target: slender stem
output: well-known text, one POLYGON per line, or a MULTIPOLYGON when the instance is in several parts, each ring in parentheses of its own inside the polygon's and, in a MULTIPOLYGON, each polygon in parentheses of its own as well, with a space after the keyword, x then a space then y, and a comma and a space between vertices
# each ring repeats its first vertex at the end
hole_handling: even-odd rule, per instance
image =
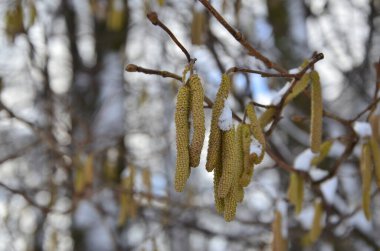
POLYGON ((151 12, 147 14, 147 18, 151 21, 152 24, 161 27, 170 37, 175 43, 182 51, 185 55, 189 63, 191 61, 191 57, 189 53, 186 49, 179 41, 176 37, 167 26, 160 21, 156 12, 151 12))
POLYGON ((267 67, 271 69, 272 68, 281 73, 287 73, 287 71, 280 66, 273 62, 258 51, 254 48, 253 47, 240 32, 234 29, 210 3, 208 0, 199 0, 210 12, 224 27, 243 47, 247 49, 248 53, 263 62, 267 67))
POLYGON ((166 71, 162 71, 144 68, 133 64, 128 64, 125 69, 128 72, 138 72, 151 75, 158 75, 165 78, 172 78, 177 80, 182 81, 182 77, 173 73, 166 71))

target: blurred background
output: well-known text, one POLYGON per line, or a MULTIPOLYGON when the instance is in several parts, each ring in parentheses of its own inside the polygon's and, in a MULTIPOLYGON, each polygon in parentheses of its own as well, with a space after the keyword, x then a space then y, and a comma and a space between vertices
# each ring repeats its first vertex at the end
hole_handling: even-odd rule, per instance
MULTIPOLYGON (((186 58, 163 31, 150 23, 145 15, 154 10, 196 59, 195 69, 202 79, 207 96, 214 99, 223 72, 234 65, 264 70, 265 66, 247 53, 198 1, 188 0, 1 0, 0 8, 0 250, 89 250, 93 251, 126 250, 272 250, 272 223, 277 202, 285 198, 290 176, 266 155, 262 164, 256 167, 254 177, 246 191, 243 203, 238 206, 236 219, 228 224, 214 210, 213 175, 204 169, 208 141, 206 136, 200 167, 194 169, 183 193, 174 192, 175 153, 174 112, 178 81, 140 73, 124 72, 126 64, 131 63, 147 68, 170 71, 180 75, 187 63, 186 58)), ((315 65, 321 76, 324 104, 327 110, 347 119, 353 118, 370 103, 375 93, 376 75, 374 64, 380 58, 380 0, 210 0, 213 6, 262 53, 288 70, 298 67, 316 51, 324 53, 325 59, 315 65)), ((361 183, 358 161, 361 147, 356 147, 352 157, 343 163, 332 186, 328 187, 331 204, 325 211, 324 229, 318 241, 312 245, 304 246, 301 238, 311 229, 314 193, 305 184, 305 199, 303 211, 298 217, 291 206, 285 216, 289 250, 380 250, 380 196, 373 183, 372 221, 366 221, 361 210, 361 183)), ((309 116, 309 98, 301 96, 285 109, 283 118, 270 138, 271 147, 289 164, 309 145, 308 121, 291 118, 309 116)), ((252 100, 268 106, 286 81, 282 79, 261 78, 257 75, 235 74, 233 89, 229 102, 234 112, 242 117, 244 106, 252 100)), ((345 127, 332 120, 324 120, 324 139, 345 135, 345 127)), ((342 155, 344 143, 335 142, 326 164, 342 155)), ((206 108, 206 128, 209 128, 211 110, 206 108)))

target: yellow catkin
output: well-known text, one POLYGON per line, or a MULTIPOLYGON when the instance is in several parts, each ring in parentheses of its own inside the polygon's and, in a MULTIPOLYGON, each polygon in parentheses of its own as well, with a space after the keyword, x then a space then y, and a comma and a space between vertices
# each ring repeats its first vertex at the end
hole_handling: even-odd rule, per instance
POLYGON ((142 180, 147 192, 147 199, 149 204, 151 205, 152 197, 152 189, 151 174, 150 170, 148 168, 144 168, 142 172, 142 180))
POLYGON ((157 0, 157 3, 160 5, 158 6, 163 6, 165 4, 165 0, 157 0))
POLYGON ((377 141, 375 135, 372 135, 371 139, 370 137, 370 143, 372 155, 372 157, 374 165, 376 181, 378 187, 380 187, 380 149, 377 141))
POLYGON ((93 183, 94 171, 94 158, 93 154, 89 154, 87 157, 84 167, 84 176, 86 185, 91 185, 93 183))
POLYGON ((233 182, 234 174, 236 168, 235 167, 237 163, 236 161, 237 157, 235 142, 235 132, 234 128, 230 129, 230 130, 222 132, 222 175, 219 182, 218 189, 218 196, 221 198, 225 198, 229 191, 233 182))
POLYGON ((291 92, 286 98, 284 103, 287 104, 290 102, 300 94, 306 89, 309 83, 310 79, 310 74, 308 73, 306 74, 304 74, 302 78, 295 84, 291 92))
POLYGON ((237 200, 238 202, 242 202, 244 197, 244 191, 243 187, 240 182, 240 178, 242 177, 244 170, 244 162, 243 141, 243 132, 244 124, 239 124, 236 131, 236 137, 237 157, 237 168, 236 179, 234 184, 236 185, 236 194, 237 200))
POLYGON ((250 122, 250 126, 251 132, 255 139, 259 142, 262 147, 262 149, 260 155, 253 154, 253 161, 255 164, 259 164, 263 160, 265 152, 265 137, 258 120, 256 114, 254 107, 255 106, 252 103, 248 104, 246 109, 247 117, 249 118, 250 122))
POLYGON ((371 193, 370 195, 371 189, 372 167, 371 158, 370 147, 369 143, 364 143, 362 147, 362 149, 360 161, 360 166, 362 178, 362 206, 366 219, 369 220, 371 219, 370 203, 371 201, 371 193))
POLYGON ((275 218, 272 224, 273 239, 272 246, 272 251, 286 251, 287 249, 287 241, 282 235, 282 216, 280 212, 276 210, 275 214, 275 218))
POLYGON ((223 171, 222 164, 220 157, 218 161, 219 161, 214 169, 214 180, 213 178, 214 186, 214 194, 215 208, 218 213, 221 214, 224 212, 224 199, 220 198, 218 195, 218 187, 220 179, 223 171))
POLYGON ((248 186, 252 178, 254 165, 250 158, 250 143, 251 141, 250 126, 246 124, 245 124, 243 125, 242 126, 242 151, 241 149, 243 156, 243 171, 240 177, 239 183, 244 187, 248 186))
POLYGON ((313 158, 311 164, 312 166, 316 166, 322 162, 328 155, 330 150, 333 143, 333 141, 331 140, 327 140, 321 144, 319 155, 313 158))
POLYGON ((262 129, 263 129, 273 120, 276 113, 276 108, 272 107, 270 107, 261 115, 259 119, 259 123, 262 129))
POLYGON ((308 241, 310 245, 311 244, 317 241, 322 231, 322 227, 321 222, 323 210, 322 202, 319 200, 314 203, 314 215, 313 220, 312 227, 310 231, 307 236, 307 243, 308 241))
POLYGON ((5 17, 6 32, 8 36, 9 36, 13 39, 18 33, 22 33, 24 31, 23 22, 23 13, 21 3, 17 3, 15 9, 10 9, 6 12, 5 17))
POLYGON ((231 88, 231 80, 227 74, 223 74, 221 83, 218 91, 216 97, 213 107, 212 112, 212 116, 210 130, 209 142, 208 147, 206 167, 207 171, 211 172, 216 166, 218 164, 221 157, 221 148, 222 132, 218 126, 218 121, 224 106, 225 99, 227 98, 231 88))
POLYGON ((179 192, 183 191, 187 180, 190 174, 189 151, 189 134, 190 132, 188 119, 189 121, 190 103, 190 89, 186 84, 179 89, 177 97, 177 101, 175 115, 176 136, 177 156, 176 162, 175 185, 175 190, 179 192))
POLYGON ((242 145, 242 125, 239 125, 236 132, 234 145, 235 149, 235 163, 233 166, 234 168, 232 174, 232 182, 231 187, 224 201, 225 207, 224 214, 224 218, 227 222, 231 221, 235 218, 237 206, 238 202, 242 200, 241 195, 242 186, 239 184, 238 179, 241 173, 243 165, 243 161, 242 156, 239 152, 242 145))
POLYGON ((106 23, 108 29, 114 31, 120 31, 123 27, 124 19, 125 15, 124 10, 124 4, 122 1, 116 0, 111 0, 109 10, 107 14, 107 18, 106 23))
POLYGON ((322 95, 321 86, 318 73, 315 71, 310 72, 311 83, 311 113, 310 136, 310 147, 312 152, 316 153, 320 151, 320 148, 322 136, 322 122, 323 108, 322 95))
POLYGON ((202 85, 201 80, 198 75, 192 75, 189 80, 189 85, 191 93, 191 112, 194 130, 193 129, 193 134, 190 146, 190 167, 196 167, 199 165, 201 153, 203 146, 205 135, 205 116, 203 106, 204 95, 204 91, 202 85))
POLYGON ((290 177, 290 181, 288 191, 288 196, 289 200, 295 207, 296 214, 298 214, 301 212, 302 208, 304 193, 303 189, 304 185, 304 181, 301 175, 297 173, 293 172, 290 177))
POLYGON ((193 16, 191 28, 191 38, 192 44, 196 45, 200 45, 203 44, 203 36, 206 26, 205 28, 206 18, 205 13, 202 11, 198 11, 194 9, 192 15, 193 13, 193 16))

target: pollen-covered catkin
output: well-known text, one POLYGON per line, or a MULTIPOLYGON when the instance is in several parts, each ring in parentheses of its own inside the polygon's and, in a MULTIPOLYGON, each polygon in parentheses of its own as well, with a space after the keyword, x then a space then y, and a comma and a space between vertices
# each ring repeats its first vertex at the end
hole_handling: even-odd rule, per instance
POLYGON ((236 159, 237 153, 236 155, 235 138, 235 132, 234 128, 227 131, 222 131, 222 164, 223 168, 222 175, 219 182, 218 189, 218 196, 221 198, 225 198, 230 190, 233 180, 235 167, 236 163, 236 159))
POLYGON ((224 199, 219 197, 218 194, 218 188, 220 179, 222 175, 223 169, 221 161, 221 158, 219 158, 218 162, 215 168, 214 169, 214 180, 213 178, 214 185, 214 194, 215 208, 218 213, 221 214, 224 212, 224 199))
POLYGON ((236 194, 237 200, 238 202, 242 202, 244 197, 244 191, 243 187, 240 182, 240 179, 243 173, 244 169, 244 162, 243 141, 243 130, 244 124, 239 124, 236 131, 236 137, 237 157, 237 168, 236 177, 234 182, 237 188, 236 194))
POLYGON ((310 137, 310 147, 313 152, 316 153, 320 151, 320 148, 322 136, 322 124, 323 106, 322 97, 321 86, 318 73, 315 71, 310 72, 311 84, 311 114, 310 137))
POLYGON ((250 129, 252 134, 261 146, 261 152, 258 156, 255 152, 252 157, 254 164, 259 164, 263 160, 265 152, 265 137, 262 130, 258 120, 256 114, 254 107, 252 103, 251 103, 247 105, 246 112, 248 117, 250 121, 250 129))
POLYGON ((250 149, 251 139, 250 126, 247 124, 243 124, 242 127, 242 151, 241 149, 243 156, 243 169, 242 173, 240 177, 239 183, 244 187, 248 186, 249 183, 252 178, 253 172, 254 164, 250 159, 250 149))
POLYGON ((210 130, 209 142, 208 147, 206 167, 207 171, 211 172, 215 168, 219 162, 218 160, 221 158, 221 149, 222 131, 218 128, 218 124, 219 118, 224 107, 224 103, 226 98, 227 98, 231 88, 231 80, 227 74, 223 74, 221 83, 218 91, 216 97, 213 107, 212 112, 212 116, 210 130))
POLYGON ((231 221, 235 218, 238 201, 239 202, 243 200, 241 193, 243 189, 241 185, 239 184, 238 179, 242 170, 242 155, 240 154, 241 150, 242 128, 240 123, 237 129, 235 135, 236 135, 235 140, 235 144, 234 144, 236 155, 235 159, 236 159, 234 167, 232 174, 232 182, 231 187, 224 201, 225 207, 224 214, 224 218, 227 222, 231 221))
POLYGON ((371 219, 370 203, 371 201, 371 193, 370 195, 371 189, 372 167, 371 158, 370 147, 369 143, 364 143, 362 147, 361 157, 360 162, 360 166, 362 178, 362 206, 366 219, 369 220, 371 219))
POLYGON ((194 130, 190 146, 190 167, 196 167, 199 165, 201 153, 203 146, 205 134, 205 116, 203 106, 204 95, 204 91, 202 85, 201 80, 198 75, 192 75, 189 80, 189 84, 191 95, 191 103, 190 107, 194 130))
POLYGON ((189 125, 190 99, 190 89, 186 84, 179 89, 177 97, 177 101, 175 115, 176 136, 177 156, 176 162, 175 185, 175 190, 179 192, 183 191, 187 180, 190 174, 189 151, 189 132, 190 134, 189 125))

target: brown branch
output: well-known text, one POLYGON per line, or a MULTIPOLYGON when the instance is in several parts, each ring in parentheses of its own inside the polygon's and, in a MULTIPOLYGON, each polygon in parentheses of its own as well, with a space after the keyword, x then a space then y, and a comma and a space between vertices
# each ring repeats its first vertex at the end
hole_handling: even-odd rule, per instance
POLYGON ((181 50, 185 55, 189 63, 191 61, 191 57, 189 53, 186 49, 179 41, 176 37, 167 26, 160 21, 156 12, 151 12, 147 14, 147 18, 150 20, 153 25, 161 27, 170 37, 181 50))
POLYGON ((162 71, 144 68, 133 64, 128 64, 125 68, 126 71, 129 72, 138 72, 151 75, 156 75, 160 76, 164 78, 172 78, 177 80, 182 81, 182 77, 173 73, 166 71, 162 71))
POLYGON ((289 78, 297 78, 298 76, 297 74, 281 73, 270 73, 258 70, 248 69, 249 68, 233 67, 227 70, 227 72, 228 74, 240 72, 245 73, 251 73, 260 75, 262 77, 272 77, 289 78))
MULTIPOLYGON (((166 71, 162 71, 149 69, 145 68, 132 64, 128 64, 125 68, 126 71, 131 72, 138 72, 153 75, 158 75, 164 77, 169 77, 178 80, 182 82, 182 77, 173 73, 166 71)), ((213 103, 210 98, 208 98, 205 94, 204 98, 204 102, 211 108, 213 107, 213 103)), ((242 120, 236 113, 232 112, 232 115, 235 120, 239 122, 242 122, 242 120)))
POLYGON ((210 3, 208 0, 199 0, 210 12, 224 27, 243 47, 247 49, 248 53, 263 62, 268 68, 272 69, 272 68, 281 73, 287 73, 287 71, 280 66, 273 62, 258 51, 254 48, 253 47, 240 32, 234 29, 210 3))

